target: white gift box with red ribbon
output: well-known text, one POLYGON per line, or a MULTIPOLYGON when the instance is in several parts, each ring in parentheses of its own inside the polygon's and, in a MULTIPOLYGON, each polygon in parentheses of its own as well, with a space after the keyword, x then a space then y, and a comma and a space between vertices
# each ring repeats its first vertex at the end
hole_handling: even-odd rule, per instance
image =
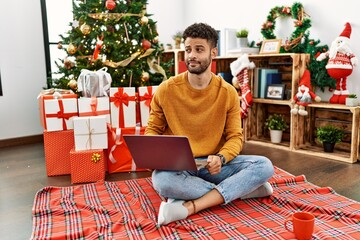
POLYGON ((151 108, 150 109, 150 104, 152 100, 154 94, 158 86, 148 86, 146 87, 138 87, 139 99, 140 110, 141 122, 141 126, 145 127, 148 125, 148 121, 151 108))
POLYGON ((85 97, 82 97, 78 99, 78 103, 79 115, 80 117, 97 116, 104 115, 106 118, 106 122, 110 124, 110 110, 109 97, 93 97, 89 98, 85 97))
POLYGON ((106 116, 92 116, 90 117, 80 117, 74 118, 74 130, 75 150, 78 151, 82 150, 99 149, 107 149, 108 145, 107 135, 107 131, 106 116))
POLYGON ((57 131, 73 129, 73 118, 78 117, 77 98, 62 98, 60 99, 50 99, 44 100, 44 105, 45 125, 45 129, 50 132, 53 131, 57 131))
POLYGON ((111 87, 110 90, 110 105, 111 125, 113 128, 136 127, 136 106, 135 87, 123 87, 115 88, 111 87))

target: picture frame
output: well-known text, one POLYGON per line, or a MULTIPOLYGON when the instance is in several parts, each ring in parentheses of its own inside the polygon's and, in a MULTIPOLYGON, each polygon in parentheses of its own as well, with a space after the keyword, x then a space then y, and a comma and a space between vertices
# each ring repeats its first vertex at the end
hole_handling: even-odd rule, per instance
POLYGON ((269 99, 282 100, 284 99, 285 93, 285 84, 271 84, 267 86, 266 90, 266 94, 265 98, 269 99))
POLYGON ((263 40, 259 54, 277 54, 279 53, 282 41, 281 39, 269 39, 267 40, 263 40))

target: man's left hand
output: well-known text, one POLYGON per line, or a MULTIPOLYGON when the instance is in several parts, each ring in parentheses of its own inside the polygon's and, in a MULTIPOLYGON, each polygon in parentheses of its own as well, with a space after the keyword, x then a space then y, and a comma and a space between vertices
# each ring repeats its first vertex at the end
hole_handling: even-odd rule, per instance
POLYGON ((207 161, 208 162, 207 167, 208 170, 211 175, 217 174, 221 172, 221 167, 222 165, 220 157, 216 155, 209 155, 207 161))

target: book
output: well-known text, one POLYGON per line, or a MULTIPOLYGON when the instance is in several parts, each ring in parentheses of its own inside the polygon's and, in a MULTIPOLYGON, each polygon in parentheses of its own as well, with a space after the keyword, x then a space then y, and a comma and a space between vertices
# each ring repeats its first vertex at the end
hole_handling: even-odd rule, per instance
POLYGON ((259 77, 259 82, 258 97, 261 98, 265 98, 266 94, 267 82, 267 74, 272 73, 277 73, 278 71, 278 69, 261 68, 260 70, 259 77))

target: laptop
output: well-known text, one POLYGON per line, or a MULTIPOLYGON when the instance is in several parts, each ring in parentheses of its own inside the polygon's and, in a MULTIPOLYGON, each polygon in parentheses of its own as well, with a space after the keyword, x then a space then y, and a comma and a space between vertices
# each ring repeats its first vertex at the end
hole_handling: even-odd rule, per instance
POLYGON ((136 165, 138 168, 175 171, 182 171, 184 170, 195 171, 206 166, 206 159, 195 160, 187 137, 183 136, 165 135, 123 135, 125 141, 136 165))

